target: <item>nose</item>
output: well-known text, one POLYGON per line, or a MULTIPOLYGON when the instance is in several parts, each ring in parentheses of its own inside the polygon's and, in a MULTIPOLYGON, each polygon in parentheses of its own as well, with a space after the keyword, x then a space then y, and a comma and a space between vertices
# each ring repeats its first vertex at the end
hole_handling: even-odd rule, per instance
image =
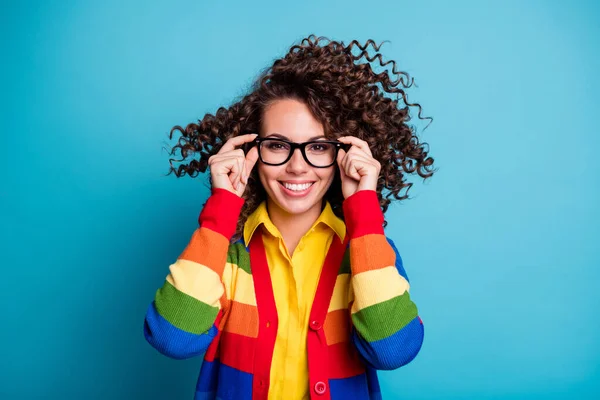
POLYGON ((303 157, 300 149, 298 148, 294 150, 294 151, 290 160, 288 161, 286 169, 288 172, 296 174, 306 172, 310 166, 306 162, 303 157))

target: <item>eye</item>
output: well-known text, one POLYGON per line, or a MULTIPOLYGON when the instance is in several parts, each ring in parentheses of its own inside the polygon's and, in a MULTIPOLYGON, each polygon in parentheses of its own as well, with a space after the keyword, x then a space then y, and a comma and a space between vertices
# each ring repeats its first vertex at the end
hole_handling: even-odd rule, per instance
POLYGON ((320 143, 316 142, 318 143, 313 143, 308 146, 309 151, 314 152, 325 152, 331 150, 333 146, 329 143, 323 142, 325 143, 320 143))
POLYGON ((287 143, 281 142, 279 141, 269 140, 264 142, 264 146, 269 150, 273 151, 284 150, 289 150, 289 146, 287 143))

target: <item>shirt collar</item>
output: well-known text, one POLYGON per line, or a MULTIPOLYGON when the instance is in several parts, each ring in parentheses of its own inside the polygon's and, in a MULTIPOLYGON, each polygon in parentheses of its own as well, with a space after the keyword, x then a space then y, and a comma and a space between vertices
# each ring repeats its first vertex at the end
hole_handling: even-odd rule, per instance
MULTIPOLYGON (((247 248, 251 239, 257 228, 258 228, 262 223, 270 234, 276 237, 282 237, 276 226, 271 221, 267 210, 266 201, 263 201, 253 213, 248 218, 244 226, 244 241, 247 248)), ((329 203, 327 200, 325 206, 319 217, 315 222, 309 231, 309 232, 321 224, 321 223, 327 226, 335 232, 343 243, 343 241, 346 234, 346 226, 343 220, 335 215, 329 203)))

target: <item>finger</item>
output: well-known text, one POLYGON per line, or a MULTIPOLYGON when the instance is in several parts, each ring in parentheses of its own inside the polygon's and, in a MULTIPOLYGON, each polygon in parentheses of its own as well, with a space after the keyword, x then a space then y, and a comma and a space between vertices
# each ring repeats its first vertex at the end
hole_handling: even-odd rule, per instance
POLYGON ((211 167, 211 175, 212 179, 213 187, 226 188, 234 188, 233 184, 236 178, 239 173, 239 165, 235 159, 227 159, 225 160, 221 160, 217 163, 216 161, 211 167))
POLYGON ((255 146, 248 151, 248 153, 245 158, 245 166, 246 182, 247 184, 247 179, 254 167, 259 157, 258 154, 258 150, 255 146))
POLYGON ((346 136, 336 139, 339 141, 343 143, 350 144, 357 147, 357 148, 361 150, 369 156, 372 156, 372 154, 369 146, 367 142, 356 137, 352 136, 346 136))
POLYGON ((240 173, 239 163, 236 157, 228 160, 228 164, 227 166, 229 170, 227 174, 230 179, 231 183, 234 184, 235 178, 236 180, 240 173))
POLYGON ((247 134, 233 137, 226 141, 226 142, 220 150, 219 153, 226 152, 233 150, 238 146, 240 146, 255 139, 259 135, 255 134, 247 134))
POLYGON ((349 151, 347 157, 346 163, 351 162, 349 161, 355 160, 359 161, 362 163, 375 166, 377 162, 376 160, 371 157, 369 157, 363 153, 361 152, 355 152, 349 151))
POLYGON ((237 180, 236 186, 234 186, 238 191, 239 189, 239 185, 241 184, 245 184, 246 182, 244 181, 245 177, 244 158, 244 153, 242 149, 237 149, 230 152, 233 156, 234 154, 239 166, 240 173, 237 180))
POLYGON ((245 185, 247 182, 246 171, 245 162, 242 162, 242 167, 240 177, 240 182, 245 185))
POLYGON ((212 170, 217 171, 221 173, 229 174, 232 163, 233 163, 242 158, 232 154, 224 156, 215 156, 211 157, 212 159, 210 166, 212 170))
MULTIPOLYGON (((348 153, 347 154, 343 161, 342 160, 344 172, 347 176, 351 176, 350 173, 350 163, 352 160, 352 155, 348 153)), ((352 177, 353 179, 355 178, 353 177, 352 177)))
POLYGON ((359 172, 362 168, 361 164, 355 160, 350 160, 345 170, 346 175, 357 181, 360 181, 361 177, 360 173, 359 172))
POLYGON ((238 172, 236 175, 235 179, 232 179, 232 184, 235 190, 239 190, 242 182, 243 172, 243 166, 244 164, 242 159, 238 157, 235 158, 235 163, 237 167, 238 172))
POLYGON ((219 158, 229 158, 236 157, 244 158, 245 156, 244 151, 241 149, 236 149, 228 151, 224 152, 221 152, 221 151, 212 157, 219 158))
POLYGON ((211 169, 216 170, 220 168, 219 172, 228 174, 231 172, 227 169, 223 170, 224 166, 228 165, 232 160, 236 160, 241 159, 243 160, 244 156, 243 150, 239 149, 229 151, 222 154, 218 153, 210 157, 208 162, 211 169))
POLYGON ((241 170, 241 175, 240 180, 242 184, 246 185, 248 181, 247 180, 247 176, 246 161, 243 159, 241 162, 242 169, 241 170))
POLYGON ((344 176, 349 177, 353 179, 359 181, 361 176, 356 174, 356 172, 352 170, 352 164, 353 160, 358 156, 349 152, 345 154, 345 156, 341 159, 340 164, 340 171, 344 173, 344 176))
POLYGON ((371 169, 376 170, 376 166, 371 162, 371 159, 355 154, 349 154, 345 163, 345 170, 346 174, 356 180, 360 180, 362 176, 367 174, 371 169))

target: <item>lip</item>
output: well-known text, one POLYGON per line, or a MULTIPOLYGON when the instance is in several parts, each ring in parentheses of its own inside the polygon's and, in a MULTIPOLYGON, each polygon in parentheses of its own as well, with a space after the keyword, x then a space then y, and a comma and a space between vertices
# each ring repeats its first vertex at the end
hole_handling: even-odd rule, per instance
POLYGON ((304 197, 308 195, 314 186, 314 181, 278 181, 279 184, 281 189, 284 194, 290 197, 296 197, 294 198, 304 197), (282 182, 289 183, 297 184, 308 183, 313 183, 313 184, 303 191, 292 191, 288 189, 284 186, 282 182))
POLYGON ((313 180, 281 180, 277 182, 283 183, 296 184, 312 183, 316 182, 313 180))

